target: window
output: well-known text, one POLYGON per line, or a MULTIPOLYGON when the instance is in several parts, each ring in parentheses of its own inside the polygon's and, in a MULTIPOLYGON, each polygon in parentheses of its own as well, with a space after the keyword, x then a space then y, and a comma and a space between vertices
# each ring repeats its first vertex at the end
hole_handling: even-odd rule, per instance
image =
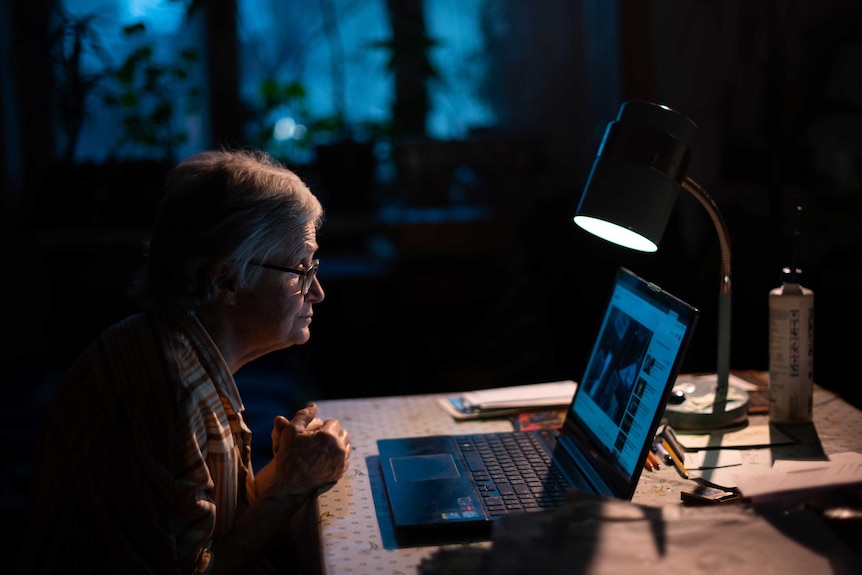
POLYGON ((203 73, 199 64, 202 54, 200 25, 186 20, 186 2, 167 0, 64 0, 51 25, 62 40, 55 45, 55 78, 58 88, 58 139, 62 149, 69 150, 75 160, 101 161, 111 157, 128 158, 149 158, 173 160, 205 145, 203 73), (79 127, 75 121, 84 118, 79 127))
MULTIPOLYGON (((312 161, 314 144, 345 135, 366 136, 369 127, 389 122, 394 93, 392 72, 388 68, 390 56, 389 48, 382 45, 392 37, 385 0, 328 0, 316 2, 283 2, 276 0, 247 0, 240 3, 240 28, 242 95, 257 116, 249 118, 250 138, 298 163, 312 161), (282 89, 280 102, 265 102, 262 86, 269 80, 270 89, 282 89), (347 125, 349 134, 327 129, 326 118, 341 117, 347 125)), ((436 41, 429 56, 439 77, 428 82, 431 105, 427 120, 427 135, 440 139, 462 138, 474 127, 488 124, 493 119, 489 109, 477 99, 477 82, 482 78, 482 43, 478 22, 481 0, 436 0, 425 2, 425 19, 428 36, 436 41)))
POLYGON ((353 131, 361 131, 364 126, 385 122, 389 115, 391 79, 386 72, 386 54, 373 44, 388 36, 384 0, 326 0, 318 2, 285 2, 277 0, 246 0, 240 2, 239 23, 241 94, 253 113, 248 117, 247 136, 251 143, 299 163, 310 162, 313 156, 313 145, 348 135, 363 136, 336 129, 335 121, 338 117, 353 131))
MULTIPOLYGON (((187 20, 188 0, 64 0, 54 25, 67 27, 55 67, 59 90, 58 137, 62 147, 71 149, 74 159, 99 161, 112 157, 181 157, 210 145, 208 137, 203 18, 198 14, 187 20), (83 40, 80 60, 75 57, 74 40, 83 40), (91 81, 85 94, 79 91, 81 77, 91 81), (76 111, 65 104, 81 101, 84 108, 76 111), (128 33, 129 26, 137 26, 135 34, 128 33), (85 119, 77 128, 76 115, 85 119)), ((394 85, 387 42, 392 37, 386 0, 323 0, 312 2, 286 2, 282 0, 237 0, 240 82, 247 146, 261 147, 299 165, 313 161, 315 145, 348 136, 363 139, 390 122, 394 85)), ((426 0, 423 8, 428 37, 436 40, 428 55, 438 75, 427 83, 430 103, 426 124, 429 137, 440 139, 463 139, 473 128, 493 123, 493 114, 477 95, 485 61, 478 15, 484 0, 426 0)))

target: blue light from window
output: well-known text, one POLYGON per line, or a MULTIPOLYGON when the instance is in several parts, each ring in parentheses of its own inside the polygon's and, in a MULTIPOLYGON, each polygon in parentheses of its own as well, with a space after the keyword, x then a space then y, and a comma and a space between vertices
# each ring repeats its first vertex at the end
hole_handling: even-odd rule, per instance
POLYGON ((125 24, 143 22, 152 33, 159 34, 174 34, 178 32, 182 24, 186 7, 186 2, 166 0, 128 0, 118 2, 120 9, 120 19, 125 24))
POLYGON ((277 141, 281 142, 289 140, 302 140, 305 136, 307 132, 307 128, 302 124, 297 123, 292 117, 282 117, 276 121, 273 132, 273 136, 277 141))

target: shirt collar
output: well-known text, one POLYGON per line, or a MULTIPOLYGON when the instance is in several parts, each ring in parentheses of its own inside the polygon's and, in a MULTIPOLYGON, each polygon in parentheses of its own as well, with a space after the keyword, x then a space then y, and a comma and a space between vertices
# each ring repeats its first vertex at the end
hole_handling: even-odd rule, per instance
POLYGON ((199 319, 192 310, 185 314, 179 314, 179 320, 183 326, 184 330, 188 335, 190 343, 198 354, 204 366, 218 390, 229 400, 232 407, 237 413, 244 412, 244 407, 234 379, 220 351, 199 319))

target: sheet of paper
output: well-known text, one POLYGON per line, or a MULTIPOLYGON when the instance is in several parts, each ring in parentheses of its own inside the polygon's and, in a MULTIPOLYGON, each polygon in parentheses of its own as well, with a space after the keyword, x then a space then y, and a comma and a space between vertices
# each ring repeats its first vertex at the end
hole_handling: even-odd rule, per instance
POLYGON ((554 382, 514 386, 473 391, 463 393, 462 396, 465 406, 475 409, 483 409, 506 408, 515 406, 522 407, 565 405, 571 402, 576 386, 575 381, 567 380, 554 382))
POLYGON ((729 488, 736 487, 756 505, 778 505, 785 508, 791 507, 821 492, 841 485, 862 484, 862 454, 851 452, 832 455, 829 460, 812 461, 808 460, 778 460, 771 466, 746 466, 742 468, 719 469, 704 477, 715 483, 729 488))
POLYGON ((742 465, 742 456, 739 450, 704 450, 693 452, 686 452, 685 457, 685 465, 688 470, 700 470, 722 468, 738 466, 742 465))
POLYGON ((675 429, 676 435, 679 441, 686 450, 737 448, 746 448, 793 443, 794 439, 784 433, 775 426, 767 424, 760 425, 750 425, 738 430, 719 433, 710 433, 694 434, 675 429))
MULTIPOLYGON (((813 462, 820 462, 823 460, 791 460, 777 459, 773 465, 773 469, 780 471, 795 471, 801 468, 805 468, 812 465, 813 462)), ((828 462, 835 464, 840 463, 857 464, 862 463, 862 453, 852 452, 843 452, 828 456, 828 462)))

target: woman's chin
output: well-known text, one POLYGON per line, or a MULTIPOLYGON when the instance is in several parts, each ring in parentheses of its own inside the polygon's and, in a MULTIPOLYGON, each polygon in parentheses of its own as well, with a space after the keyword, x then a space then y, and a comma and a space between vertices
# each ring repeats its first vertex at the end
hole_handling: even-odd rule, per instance
POLYGON ((286 348, 292 345, 301 345, 309 341, 311 334, 310 330, 306 327, 300 330, 294 330, 287 342, 286 348))

